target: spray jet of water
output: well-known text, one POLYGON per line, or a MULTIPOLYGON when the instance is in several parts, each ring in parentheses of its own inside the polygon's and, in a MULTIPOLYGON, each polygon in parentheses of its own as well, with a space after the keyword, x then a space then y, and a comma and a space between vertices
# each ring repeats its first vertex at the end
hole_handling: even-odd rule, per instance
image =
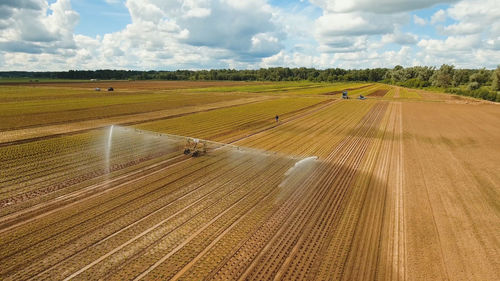
POLYGON ((110 129, 109 130, 108 138, 106 147, 105 160, 106 172, 109 173, 110 171, 110 158, 111 154, 112 138, 114 125, 111 125, 110 129))
POLYGON ((300 160, 295 163, 294 166, 290 167, 285 173, 285 177, 281 183, 280 183, 279 187, 283 187, 289 180, 292 176, 299 177, 303 177, 308 172, 310 167, 316 163, 318 158, 317 156, 311 156, 313 157, 308 157, 300 160))
POLYGON ((306 165, 311 163, 318 159, 318 157, 316 156, 311 156, 313 157, 308 157, 300 160, 295 163, 293 167, 289 168, 285 174, 285 176, 289 176, 290 175, 295 171, 296 171, 302 167, 306 166, 306 165))

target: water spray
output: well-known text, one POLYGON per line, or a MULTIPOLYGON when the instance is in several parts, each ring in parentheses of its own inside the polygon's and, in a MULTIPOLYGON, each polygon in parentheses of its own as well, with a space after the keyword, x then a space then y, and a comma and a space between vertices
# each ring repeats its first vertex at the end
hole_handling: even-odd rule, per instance
POLYGON ((293 177, 302 177, 302 178, 307 174, 311 167, 317 163, 318 156, 312 156, 300 160, 295 163, 294 166, 291 167, 285 172, 283 181, 279 184, 279 187, 283 187, 287 182, 288 184, 289 179, 293 177))
POLYGON ((106 148, 105 160, 106 170, 107 173, 110 173, 111 169, 110 168, 111 148, 112 144, 112 137, 113 133, 114 125, 111 125, 109 132, 106 148))

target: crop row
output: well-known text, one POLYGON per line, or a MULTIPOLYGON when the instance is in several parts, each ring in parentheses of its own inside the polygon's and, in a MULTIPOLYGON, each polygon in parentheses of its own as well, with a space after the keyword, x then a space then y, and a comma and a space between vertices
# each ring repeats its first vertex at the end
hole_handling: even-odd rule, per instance
MULTIPOLYGON (((217 187, 216 192, 212 194, 207 198, 202 198, 201 204, 195 204, 192 208, 185 210, 179 216, 161 222, 152 230, 143 236, 139 236, 132 239, 125 243, 126 249, 118 251, 116 254, 112 251, 113 256, 123 256, 122 252, 133 254, 132 258, 134 259, 143 257, 141 253, 146 250, 145 245, 151 248, 158 243, 167 243, 163 240, 157 240, 158 238, 151 240, 146 238, 151 236, 156 237, 161 233, 165 233, 164 240, 168 237, 170 241, 179 241, 179 235, 188 235, 198 228, 200 224, 205 221, 204 216, 208 215, 207 211, 215 208, 220 211, 219 204, 221 204, 233 196, 237 196, 236 191, 243 192, 246 188, 242 190, 235 188, 240 187, 244 187, 243 183, 258 174, 260 169, 255 170, 248 166, 248 163, 243 163, 241 167, 237 170, 224 176, 218 178, 216 182, 206 186, 208 188, 213 188, 217 187), (185 231, 189 226, 193 231, 185 231), (204 212, 200 211, 208 207, 204 212), (152 242, 156 244, 149 244, 152 242), (130 250, 132 248, 137 250, 130 250), (228 179, 223 179, 229 177, 228 179)), ((97 276, 105 273, 109 273, 109 269, 113 267, 115 258, 110 256, 96 264, 87 272, 82 273, 83 278, 90 276, 97 276)), ((261 168, 270 167, 268 163, 261 168)), ((95 253, 103 253, 102 249, 95 253)))
MULTIPOLYGON (((74 226, 81 227, 82 222, 93 218, 100 219, 99 215, 112 208, 122 205, 124 200, 134 199, 144 194, 149 195, 152 191, 156 191, 165 184, 177 180, 182 179, 183 174, 174 174, 180 171, 188 173, 204 168, 209 163, 213 163, 216 159, 207 159, 189 167, 185 163, 175 166, 175 168, 148 174, 147 177, 130 182, 126 183, 91 200, 83 200, 77 204, 78 208, 72 207, 64 209, 56 214, 51 214, 45 217, 44 220, 38 220, 33 224, 20 226, 9 232, 9 235, 3 239, 2 244, 3 245, 17 251, 20 249, 17 245, 13 245, 12 241, 19 241, 17 243, 25 248, 31 245, 29 241, 36 243, 47 238, 59 233, 64 233, 65 230, 74 226), (137 189, 139 184, 148 188, 137 189), (88 216, 91 209, 94 216, 88 216)), ((9 254, 9 250, 4 249, 2 245, 2 254, 9 254)))
POLYGON ((265 150, 278 151, 283 153, 305 157, 313 155, 323 158, 327 156, 341 139, 346 135, 348 135, 353 126, 367 113, 375 102, 341 101, 297 120, 280 125, 276 129, 267 131, 238 142, 239 145, 255 147, 265 150))
MULTIPOLYGON (((174 147, 178 144, 163 138, 146 135, 132 134, 115 127, 113 130, 99 130, 99 135, 95 135, 93 142, 81 142, 78 137, 62 137, 53 141, 57 143, 73 143, 64 149, 50 150, 43 151, 44 146, 37 143, 33 143, 33 148, 34 154, 14 160, 4 166, 5 170, 2 173, 3 178, 2 183, 7 182, 12 179, 29 177, 33 174, 39 173, 43 173, 45 168, 57 171, 58 167, 68 163, 77 164, 80 162, 95 162, 104 166, 111 165, 114 157, 122 155, 124 150, 128 150, 135 149, 127 153, 131 155, 134 153, 140 155, 157 152, 163 148, 174 147)), ((130 156, 133 159, 137 156, 130 156)))
POLYGON ((272 126, 275 122, 274 118, 276 114, 283 118, 283 114, 290 114, 294 112, 317 104, 325 100, 325 98, 317 97, 319 98, 282 98, 246 105, 206 112, 198 113, 182 117, 141 124, 136 126, 137 128, 154 131, 220 141, 228 139, 227 135, 232 133, 241 136, 247 134, 264 127, 272 126))
MULTIPOLYGON (((216 268, 225 260, 233 264, 237 263, 232 260, 233 259, 226 257, 231 253, 231 249, 235 250, 242 245, 243 242, 247 239, 242 232, 239 235, 240 239, 230 239, 233 231, 228 231, 227 236, 229 237, 219 237, 222 241, 212 246, 214 247, 219 246, 213 250, 208 249, 204 255, 200 255, 198 260, 211 264, 202 266, 198 263, 191 262, 191 270, 189 271, 190 277, 187 277, 189 279, 205 276, 205 274, 216 268), (224 248, 223 252, 215 250, 219 248, 224 248), (210 254, 210 257, 205 256, 210 254)), ((285 191, 279 191, 283 193, 290 192, 296 192, 296 200, 301 200, 300 192, 298 190, 306 189, 309 187, 299 184, 292 184, 292 186, 286 185, 285 191)), ((245 224, 240 226, 236 226, 234 232, 238 229, 245 229, 252 226, 257 227, 268 219, 262 219, 254 222, 254 224, 245 224)), ((152 275, 152 278, 168 278, 172 275, 166 275, 158 270, 157 272, 152 275)), ((290 129, 286 127, 290 124, 288 124, 281 126, 267 132, 271 133, 275 131, 281 131, 285 132, 290 129)), ((338 112, 331 106, 321 111, 324 113, 338 112)), ((259 216, 269 217, 269 216, 272 209, 263 213, 259 213, 259 216)), ((181 274, 188 269, 184 269, 176 276, 182 279, 186 279, 186 276, 181 274)), ((299 119, 301 120, 295 120, 290 123, 308 122, 308 124, 311 120, 299 119)), ((358 115, 363 116, 365 112, 361 111, 356 114, 351 114, 348 116, 358 115)), ((280 139, 275 139, 271 138, 269 141, 280 143, 280 139)), ((290 195, 280 194, 280 199, 286 198, 290 195)), ((263 202, 261 208, 271 208, 264 203, 263 202)), ((262 136, 257 135, 251 138, 257 138, 260 140, 262 136)), ((296 209, 300 210, 299 205, 294 205, 296 209)), ((237 276, 239 275, 229 274, 225 276, 237 276)), ((307 140, 303 139, 303 143, 307 143, 307 140)), ((217 278, 218 279, 222 278, 219 274, 217 278)), ((275 135, 280 136, 279 132, 275 135)), ((349 104, 345 102, 344 106, 349 104)), ((316 119, 312 120, 318 121, 316 115, 316 119)), ((316 124, 319 122, 310 122, 316 124)), ((278 222, 281 220, 273 220, 278 222)), ((350 108, 354 110, 354 107, 350 108)))
POLYGON ((355 181, 354 185, 359 187, 352 194, 347 204, 344 215, 340 214, 337 229, 332 235, 332 240, 325 253, 325 262, 321 264, 319 275, 321 280, 356 279, 374 279, 372 275, 374 257, 378 257, 377 241, 377 234, 380 230, 380 220, 383 215, 383 206, 386 194, 386 177, 391 158, 392 132, 395 122, 395 108, 391 105, 381 122, 380 129, 376 134, 374 140, 363 164, 360 168, 360 172, 355 181))
POLYGON ((106 141, 97 139, 98 145, 75 147, 76 152, 68 151, 63 151, 53 154, 46 154, 41 158, 46 158, 46 161, 41 161, 40 157, 27 158, 23 160, 32 163, 38 163, 33 165, 32 164, 9 167, 4 171, 4 179, 0 185, 2 189, 2 194, 11 189, 16 189, 14 184, 19 184, 23 183, 22 186, 37 184, 47 178, 52 178, 57 177, 60 181, 61 177, 60 173, 74 173, 82 169, 89 171, 100 169, 108 170, 112 167, 125 162, 134 160, 154 154, 161 154, 175 150, 179 144, 170 143, 167 141, 154 140, 154 141, 137 138, 127 138, 128 141, 117 141, 115 136, 114 140, 106 141), (28 182, 27 184, 22 182, 28 182))
POLYGON ((257 93, 274 92, 278 91, 282 92, 291 90, 302 89, 307 89, 321 87, 325 85, 321 83, 315 83, 303 81, 298 82, 294 82, 272 83, 264 83, 256 85, 255 84, 243 85, 234 85, 219 87, 193 88, 185 89, 181 91, 186 92, 214 92, 249 93, 257 93))
POLYGON ((281 160, 269 162, 264 166, 253 172, 258 172, 232 188, 240 187, 224 198, 210 210, 200 216, 196 224, 196 228, 191 231, 184 230, 180 232, 184 239, 177 240, 174 233, 167 238, 162 240, 154 247, 149 249, 143 254, 129 263, 120 266, 118 273, 110 278, 112 280, 121 280, 136 276, 141 277, 150 274, 154 275, 160 273, 164 275, 167 279, 183 266, 188 263, 197 255, 199 251, 205 247, 219 235, 245 215, 255 206, 268 197, 270 193, 276 192, 276 188, 280 182, 286 170, 292 165, 294 160, 281 160))
POLYGON ((147 177, 134 181, 128 182, 116 189, 91 200, 84 200, 75 206, 80 208, 66 208, 52 215, 48 215, 42 220, 37 220, 34 229, 27 226, 22 226, 15 229, 7 235, 4 253, 10 256, 9 260, 19 256, 21 261, 23 256, 29 260, 37 257, 36 253, 28 246, 37 245, 36 250, 50 253, 52 247, 65 244, 63 239, 84 237, 84 233, 102 230, 102 226, 107 220, 110 227, 116 226, 112 222, 119 216, 132 213, 142 206, 149 206, 146 202, 160 198, 163 194, 175 191, 174 187, 166 188, 162 187, 170 182, 184 183, 188 180, 195 180, 195 178, 180 180, 182 175, 174 175, 182 171, 188 172, 198 171, 214 161, 209 162, 203 161, 186 168, 186 164, 177 166, 173 169, 162 172, 150 173, 147 177), (130 209, 127 207, 135 207, 130 209))
MULTIPOLYGON (((378 129, 387 105, 376 101, 339 101, 309 108, 326 98, 280 98, 254 106, 250 105, 218 110, 178 118, 172 127, 150 128, 169 133, 212 137, 230 140, 269 128, 239 141, 238 144, 300 156, 318 155, 322 161, 311 166, 298 167, 284 180, 285 172, 295 164, 295 159, 264 153, 221 147, 200 158, 186 158, 169 166, 161 166, 159 161, 169 162, 179 148, 179 143, 170 146, 158 137, 133 136, 130 130, 117 131, 113 135, 112 149, 108 149, 110 163, 120 164, 165 148, 166 153, 143 162, 149 164, 140 169, 122 168, 119 181, 114 174, 106 181, 100 180, 76 183, 82 189, 96 189, 89 197, 76 197, 75 201, 9 228, 1 229, 0 254, 0 277, 7 280, 62 278, 121 280, 135 278, 156 279, 209 277, 214 279, 251 278, 303 279, 316 275, 322 255, 342 254, 349 248, 351 231, 347 231, 345 236, 333 239, 345 218, 351 226, 358 211, 348 204, 363 194, 358 188, 350 189, 368 150, 381 133, 378 129), (277 124, 267 116, 271 108, 289 115, 277 124), (344 242, 345 247, 336 248, 344 242)), ((22 164, 8 171, 23 171, 40 179, 38 183, 58 183, 42 174, 51 166, 62 179, 73 173, 84 172, 86 165, 101 165, 95 158, 81 159, 83 154, 67 149, 60 151, 54 146, 45 153, 58 161, 49 161, 45 168, 22 164), (71 158, 79 159, 72 165, 71 158)), ((100 143, 95 145, 90 137, 79 144, 66 144, 65 147, 81 149, 91 155, 106 150, 106 134, 101 132, 100 143)), ((146 124, 168 124, 169 119, 146 124)), ((20 153, 27 159, 40 156, 20 153)), ((54 197, 50 200, 55 204, 61 199, 54 197)), ((68 191, 79 193, 72 186, 68 191)))
POLYGON ((357 133, 343 141, 327 158, 327 167, 321 170, 324 174, 315 177, 321 180, 314 184, 319 196, 310 201, 309 205, 294 219, 290 221, 283 229, 288 229, 269 243, 273 246, 257 258, 258 262, 253 269, 245 273, 246 278, 266 279, 270 277, 289 280, 308 279, 308 275, 315 272, 312 265, 323 255, 319 252, 329 240, 330 234, 335 228, 335 222, 339 217, 352 190, 350 185, 363 158, 363 155, 369 146, 371 138, 364 136, 375 133, 380 117, 386 109, 380 105, 375 107, 359 124, 357 133))
MULTIPOLYGON (((108 189, 108 187, 126 182, 130 178, 141 174, 148 171, 153 171, 167 167, 178 161, 182 161, 183 157, 179 156, 179 152, 173 153, 136 163, 130 162, 127 164, 133 164, 115 171, 101 175, 97 175, 90 179, 85 179, 77 183, 76 182, 66 187, 53 190, 50 193, 40 194, 44 196, 39 196, 31 198, 29 200, 6 206, 0 210, 0 215, 11 214, 0 218, 0 225, 5 225, 6 221, 9 221, 11 216, 17 217, 17 221, 26 219, 35 214, 50 210, 90 195, 108 189), (64 200, 58 200, 58 198, 64 198, 64 200)), ((62 182, 53 186, 56 187, 61 186, 62 182)))
MULTIPOLYGON (((22 165, 9 167, 3 172, 4 178, 0 184, 1 195, 4 199, 3 201, 12 199, 16 203, 58 190, 92 178, 126 168, 157 157, 179 154, 184 144, 177 141, 173 141, 167 138, 124 132, 119 128, 115 128, 113 133, 114 137, 107 140, 109 132, 104 130, 102 135, 97 137, 94 144, 74 146, 70 149, 45 153, 39 153, 44 156, 28 157, 18 161, 38 163, 38 165, 22 165), (44 157, 48 161, 41 161, 44 157)), ((68 138, 67 142, 72 142, 75 138, 68 138)))
MULTIPOLYGON (((316 161, 301 166, 300 170, 294 169, 290 172, 286 172, 287 176, 269 196, 261 201, 252 211, 248 212, 246 216, 240 218, 240 221, 225 230, 206 247, 201 251, 197 249, 198 255, 180 270, 176 274, 172 279, 190 280, 207 279, 211 279, 218 269, 227 263, 233 263, 232 256, 251 237, 250 234, 255 232, 272 217, 274 213, 281 209, 283 203, 289 201, 291 197, 299 198, 305 191, 307 187, 303 184, 318 164, 316 161)), ((156 278, 155 274, 150 274, 149 277, 156 278)))
POLYGON ((403 99, 421 99, 422 97, 414 90, 409 89, 401 87, 399 93, 400 91, 400 98, 403 99))
MULTIPOLYGON (((115 116, 155 111, 190 106, 195 106, 217 102, 228 101, 249 97, 248 94, 229 95, 221 93, 202 93, 198 94, 192 93, 168 92, 148 92, 144 93, 127 94, 117 93, 113 95, 101 95, 97 94, 89 97, 80 97, 73 95, 69 95, 64 98, 56 93, 52 95, 52 98, 44 97, 37 100, 4 102, 0 106, 0 130, 9 130, 28 127, 85 120, 105 118, 115 116)), ((34 88, 26 88, 25 91, 30 94, 34 88)))
MULTIPOLYGON (((295 199, 296 201, 285 202, 282 209, 286 212, 277 212, 278 218, 269 220, 264 227, 254 234, 252 237, 233 257, 230 264, 225 264, 213 278, 220 279, 224 276, 231 278, 247 278, 268 279, 264 276, 274 276, 278 273, 278 269, 289 256, 294 245, 298 240, 301 232, 305 230, 304 226, 312 219, 311 215, 315 212, 317 204, 329 204, 330 200, 325 200, 326 192, 334 193, 339 191, 326 183, 335 179, 339 172, 346 170, 341 168, 343 163, 349 158, 351 162, 356 159, 356 142, 350 141, 345 141, 343 145, 339 145, 339 149, 332 154, 337 161, 337 165, 332 165, 329 158, 314 172, 306 186, 307 193, 295 199)), ((357 130, 366 131, 368 128, 359 125, 357 130)), ((347 140, 352 139, 352 136, 348 136, 347 140)), ((311 241, 318 241, 312 238, 311 241)), ((358 142, 362 139, 358 137, 358 142)))
MULTIPOLYGON (((146 185, 141 188, 137 189, 137 183, 134 185, 130 184, 120 188, 116 194, 106 194, 107 200, 97 200, 91 204, 80 204, 87 209, 71 209, 52 217, 49 215, 45 220, 45 226, 41 225, 35 227, 36 231, 31 234, 26 235, 21 232, 30 230, 29 228, 23 229, 17 229, 16 233, 21 234, 15 241, 8 239, 6 240, 8 248, 2 251, 6 253, 11 253, 8 257, 7 268, 9 268, 15 273, 15 269, 8 267, 9 263, 13 265, 23 261, 29 261, 34 259, 41 254, 51 254, 50 256, 60 257, 61 253, 57 251, 52 254, 51 248, 54 245, 63 245, 74 246, 75 238, 82 237, 83 238, 88 237, 88 231, 100 233, 103 229, 98 227, 96 228, 92 226, 95 222, 97 226, 108 220, 107 226, 115 226, 116 224, 111 222, 116 221, 115 213, 132 212, 136 207, 128 201, 123 202, 124 196, 131 199, 136 198, 142 199, 137 202, 141 207, 144 202, 144 196, 137 197, 137 193, 144 194, 145 191, 149 198, 154 194, 154 198, 165 198, 159 194, 180 188, 184 189, 187 183, 196 179, 194 176, 187 176, 191 173, 195 173, 198 179, 203 178, 206 171, 207 163, 201 165, 198 173, 192 170, 197 166, 182 167, 180 166, 171 171, 170 178, 174 176, 177 188, 171 186, 158 188, 157 183, 153 184, 148 180, 140 180, 141 185, 146 185), (113 211, 109 216, 98 209, 113 211), (25 245, 25 250, 19 251, 19 245, 25 245), (18 252, 13 253, 8 250, 11 247, 18 252), (152 188, 157 191, 151 193, 146 191, 152 188), (36 245, 36 253, 30 245, 36 245), (112 202, 121 203, 123 204, 117 205, 112 202), (108 208, 112 206, 116 206, 111 209, 108 208), (45 229, 45 235, 42 231, 45 229), (19 255, 19 259, 15 257, 19 255)), ((211 161, 214 163, 222 162, 216 158, 207 158, 200 163, 211 161)), ((235 175, 229 171, 225 171, 232 177, 235 175)), ((80 242, 75 245, 82 245, 80 242)), ((149 202, 144 206, 149 206, 149 202)), ((11 233, 15 238, 15 233, 11 233)), ((104 232, 108 230, 105 227, 104 232)), ((67 250, 62 253, 68 253, 67 250)), ((43 261, 47 262, 48 258, 43 261)))

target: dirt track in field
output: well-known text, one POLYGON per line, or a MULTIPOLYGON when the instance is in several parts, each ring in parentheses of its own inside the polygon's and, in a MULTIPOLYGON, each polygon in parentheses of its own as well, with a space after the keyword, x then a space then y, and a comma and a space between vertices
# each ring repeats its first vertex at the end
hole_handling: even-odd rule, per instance
POLYGON ((370 97, 381 97, 385 96, 385 94, 390 90, 384 89, 380 89, 378 90, 377 90, 369 94, 370 97))
POLYGON ((115 124, 120 125, 135 124, 148 121, 179 117, 189 114, 242 105, 265 100, 265 98, 257 97, 259 98, 239 99, 235 101, 209 104, 202 106, 188 107, 143 113, 139 114, 127 114, 114 117, 87 120, 57 124, 52 124, 30 128, 12 130, 1 132, 0 141, 0 145, 8 145, 42 139, 49 137, 64 135, 70 133, 77 133, 108 126, 115 124))
POLYGON ((373 85, 374 84, 370 84, 366 85, 358 87, 352 88, 348 88, 341 90, 331 92, 323 94, 326 95, 334 95, 342 93, 344 91, 352 91, 361 89, 369 87, 373 85))
MULTIPOLYGON (((403 100, 398 86, 392 98, 360 100, 329 99, 282 115, 279 122, 261 120, 260 115, 249 112, 243 124, 235 115, 233 121, 220 120, 210 128, 192 126, 182 129, 188 135, 207 135, 221 143, 210 143, 208 153, 198 158, 182 155, 184 138, 159 134, 169 133, 168 128, 158 133, 150 133, 120 126, 1 147, 0 216, 0 280, 369 280, 497 280, 499 275, 500 175, 495 172, 499 166, 500 108, 493 103, 457 104, 447 96, 422 92, 403 100)), ((187 116, 179 116, 171 119, 182 124, 187 116)))

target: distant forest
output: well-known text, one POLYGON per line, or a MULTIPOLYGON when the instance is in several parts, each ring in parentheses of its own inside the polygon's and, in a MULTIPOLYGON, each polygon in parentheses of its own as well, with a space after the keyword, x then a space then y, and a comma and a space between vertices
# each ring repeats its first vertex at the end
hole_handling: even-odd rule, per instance
POLYGON ((26 72, 20 71, 0 72, 0 77, 7 78, 27 78, 35 80, 44 78, 61 79, 77 79, 88 80, 92 79, 109 80, 194 80, 263 81, 300 81, 323 82, 343 82, 347 81, 378 82, 413 88, 433 88, 444 89, 445 92, 475 97, 487 100, 500 102, 500 65, 496 70, 478 69, 457 69, 452 65, 445 64, 438 68, 422 66, 408 67, 397 66, 392 69, 384 68, 349 70, 339 68, 320 70, 309 68, 285 68, 281 67, 252 70, 239 70, 227 69, 190 71, 192 70, 160 71, 106 70, 73 70, 61 72, 26 72))

